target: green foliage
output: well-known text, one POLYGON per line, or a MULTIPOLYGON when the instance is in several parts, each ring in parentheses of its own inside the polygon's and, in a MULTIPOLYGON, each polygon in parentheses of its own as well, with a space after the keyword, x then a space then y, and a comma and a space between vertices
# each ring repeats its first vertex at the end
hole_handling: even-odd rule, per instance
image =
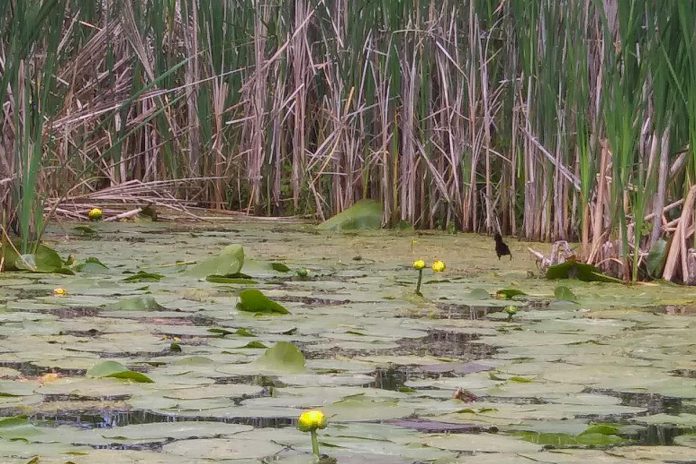
POLYGON ((564 301, 568 301, 577 303, 578 300, 576 295, 566 286, 557 286, 554 290, 554 295, 557 300, 564 301))
POLYGON ((566 279, 575 278, 584 281, 590 281, 607 282, 622 283, 619 279, 612 278, 601 273, 599 269, 589 264, 579 262, 573 259, 571 259, 557 265, 551 266, 547 269, 546 276, 547 279, 566 279))
POLYGON ((222 276, 233 275, 240 272, 244 264, 244 251, 242 246, 238 245, 228 245, 218 255, 198 263, 186 271, 187 274, 198 277, 206 277, 211 275, 222 276))
POLYGON ((130 380, 140 383, 153 383, 153 380, 144 374, 127 369, 126 367, 119 363, 114 361, 105 361, 93 366, 87 370, 86 375, 89 377, 100 378, 109 377, 130 380))
POLYGON ((141 295, 135 297, 125 298, 117 302, 106 305, 106 308, 112 310, 140 311, 153 310, 158 310, 165 309, 150 295, 141 295))
POLYGON ((654 278, 658 278, 661 276, 664 266, 668 250, 667 243, 664 239, 658 239, 652 246, 647 257, 646 263, 647 271, 650 277, 654 278))
POLYGON ((134 274, 130 276, 123 279, 124 282, 134 283, 135 282, 156 282, 162 279, 164 276, 160 274, 156 273, 152 273, 141 270, 134 274))
POLYGON ((317 227, 321 230, 338 231, 347 231, 377 229, 381 228, 383 211, 382 206, 379 202, 372 200, 360 200, 349 208, 322 223, 317 227))
POLYGON ((272 347, 266 350, 262 356, 255 362, 261 368, 278 373, 300 373, 306 371, 304 354, 293 344, 288 342, 278 342, 272 347))
POLYGON ((518 289, 514 289, 510 288, 511 289, 503 289, 496 291, 496 298, 509 300, 521 296, 526 296, 526 293, 518 289))
POLYGON ((90 274, 94 274, 103 273, 108 271, 108 267, 104 264, 96 257, 88 257, 83 263, 79 263, 74 265, 74 269, 78 272, 90 274))
POLYGON ((267 297, 260 291, 256 289, 244 289, 239 294, 239 302, 237 303, 237 307, 240 311, 249 312, 260 314, 289 314, 289 311, 283 306, 267 297))

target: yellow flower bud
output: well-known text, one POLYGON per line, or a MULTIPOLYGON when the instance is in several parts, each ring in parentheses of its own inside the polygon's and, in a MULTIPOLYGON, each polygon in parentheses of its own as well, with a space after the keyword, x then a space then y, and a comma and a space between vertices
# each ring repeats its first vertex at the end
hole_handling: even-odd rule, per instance
POLYGON ((67 295, 67 291, 63 288, 55 288, 53 291, 54 295, 58 296, 62 296, 67 295))
POLYGON ((103 213, 101 209, 97 208, 93 208, 88 212, 88 216, 90 220, 95 221, 101 220, 103 216, 103 213))
POLYGON ((507 314, 511 316, 517 313, 518 311, 518 307, 513 305, 507 305, 504 310, 507 314))
POLYGON ((426 265, 425 261, 421 259, 420 259, 413 261, 413 268, 417 270, 422 270, 426 265))
POLYGON ((326 427, 327 423, 326 418, 322 411, 318 410, 310 410, 302 413, 299 418, 298 423, 298 430, 305 432, 310 432, 318 429, 322 429, 326 427))
POLYGON ((446 266, 444 262, 440 260, 437 260, 433 262, 432 266, 432 270, 435 272, 443 272, 446 268, 446 266))

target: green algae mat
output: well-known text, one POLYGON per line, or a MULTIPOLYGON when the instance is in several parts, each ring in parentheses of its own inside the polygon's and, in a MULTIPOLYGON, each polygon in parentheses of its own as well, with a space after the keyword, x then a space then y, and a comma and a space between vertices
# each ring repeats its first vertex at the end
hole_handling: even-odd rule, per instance
POLYGON ((664 284, 625 286, 611 283, 539 280, 534 263, 525 256, 526 244, 509 240, 514 260, 496 260, 491 238, 472 235, 376 231, 342 234, 295 222, 222 220, 213 224, 98 224, 89 227, 63 224, 48 231, 46 243, 57 250, 73 274, 10 272, 0 274, 0 463, 312 463, 310 436, 296 429, 297 417, 307 409, 322 409, 330 424, 318 433, 321 452, 340 463, 688 463, 696 457, 696 291, 664 284), (421 298, 414 294, 417 273, 410 264, 418 259, 446 261, 445 273, 424 272, 421 298))

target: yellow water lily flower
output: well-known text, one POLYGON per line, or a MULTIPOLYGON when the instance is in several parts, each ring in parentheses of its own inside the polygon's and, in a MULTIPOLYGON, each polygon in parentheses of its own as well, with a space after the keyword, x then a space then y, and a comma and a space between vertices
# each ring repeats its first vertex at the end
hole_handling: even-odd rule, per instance
POLYGON ((63 288, 55 288, 53 291, 54 295, 58 296, 62 296, 67 295, 67 291, 63 288))
POLYGON ((323 412, 319 410, 310 410, 302 413, 299 418, 298 423, 298 430, 305 432, 310 432, 325 428, 327 424, 326 418, 323 412))
POLYGON ((88 212, 88 216, 90 220, 95 221, 101 220, 103 216, 103 213, 101 209, 97 208, 93 208, 88 212))
POLYGON ((42 384, 49 383, 57 381, 60 377, 58 373, 47 373, 40 377, 39 382, 42 384))
POLYGON ((424 260, 420 259, 413 261, 413 268, 417 270, 421 270, 425 268, 426 266, 426 264, 424 260))
POLYGON ((445 263, 441 260, 437 260, 433 262, 432 266, 432 270, 435 272, 441 272, 445 271, 446 267, 445 263))

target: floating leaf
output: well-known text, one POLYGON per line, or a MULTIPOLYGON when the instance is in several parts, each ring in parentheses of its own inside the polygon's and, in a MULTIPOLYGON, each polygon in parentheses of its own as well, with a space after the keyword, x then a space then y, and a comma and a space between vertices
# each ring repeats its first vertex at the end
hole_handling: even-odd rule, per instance
POLYGON ((142 270, 128 277, 123 279, 124 282, 153 282, 161 280, 164 276, 160 274, 147 272, 142 270))
POLYGON ((75 266, 75 270, 79 272, 90 273, 101 273, 108 270, 108 267, 105 265, 98 259, 94 257, 89 257, 82 263, 80 263, 75 266))
POLYGON ((240 328, 236 330, 230 330, 222 328, 208 328, 208 332, 212 333, 217 334, 223 337, 227 335, 235 335, 245 337, 255 337, 254 333, 248 329, 244 328, 240 328))
POLYGON ((292 343, 282 341, 277 343, 272 347, 266 350, 264 354, 255 363, 265 369, 282 373, 299 373, 305 371, 305 358, 301 351, 292 343))
POLYGON ((44 245, 40 244, 36 249, 35 253, 31 254, 17 255, 8 243, 3 243, 3 254, 6 254, 5 258, 6 260, 5 266, 6 270, 22 270, 39 273, 51 273, 74 274, 71 270, 64 267, 64 263, 56 251, 44 245), (13 257, 15 262, 10 262, 13 257))
POLYGON ((90 236, 95 235, 97 234, 97 230, 96 230, 92 227, 88 225, 80 225, 73 227, 73 230, 80 233, 82 235, 90 236))
POLYGON ((524 296, 527 294, 526 293, 520 290, 516 289, 501 289, 496 292, 496 298, 503 299, 512 299, 517 296, 524 296))
POLYGON ((273 270, 279 272, 285 273, 290 271, 291 269, 286 265, 282 263, 278 262, 271 262, 270 264, 273 270))
POLYGON ((117 302, 110 304, 106 306, 107 309, 118 310, 136 311, 149 310, 158 310, 165 309, 150 295, 142 295, 134 297, 122 299, 117 302))
POLYGON ((557 286, 554 290, 554 295, 557 300, 575 302, 577 302, 577 297, 568 287, 564 286, 557 286))
POLYGON ((607 435, 599 433, 582 433, 578 435, 573 435, 565 433, 550 433, 528 432, 522 432, 518 434, 523 440, 537 444, 554 446, 559 448, 573 446, 589 446, 593 447, 602 446, 609 446, 621 443, 628 442, 628 440, 616 435, 607 435))
POLYGON ((474 288, 476 289, 472 289, 469 293, 469 297, 473 299, 482 300, 488 299, 490 298, 490 294, 485 289, 479 288, 474 288))
POLYGON ((602 274, 598 268, 589 264, 579 262, 573 259, 568 260, 555 266, 551 266, 547 269, 546 276, 547 279, 561 279, 576 278, 582 281, 596 281, 605 282, 622 283, 621 280, 602 274))
POLYGON ((260 291, 256 289, 244 289, 239 294, 239 301, 236 307, 241 311, 259 313, 270 313, 289 314, 289 311, 283 306, 267 297, 260 291))
POLYGON ((229 245, 222 250, 219 255, 200 262, 189 269, 186 273, 193 276, 204 277, 211 275, 225 276, 239 273, 243 266, 244 262, 244 251, 242 246, 238 245, 229 245))
POLYGON ((261 342, 257 341, 251 341, 245 345, 240 348, 255 349, 264 349, 269 348, 261 342))
POLYGON ((214 283, 234 284, 249 285, 253 285, 258 283, 252 279, 248 275, 240 273, 225 275, 210 275, 206 277, 206 281, 214 283))
POLYGON ((153 383, 153 380, 144 374, 127 369, 126 367, 119 363, 114 361, 105 361, 98 364, 87 370, 86 374, 88 377, 99 378, 109 377, 122 379, 126 379, 141 383, 153 383))
POLYGON ((598 433, 606 435, 618 435, 619 431, 619 426, 611 424, 603 424, 593 424, 588 427, 582 432, 583 434, 598 433))
POLYGON ((373 200, 360 200, 351 207, 327 220, 318 226, 319 230, 341 231, 348 230, 362 230, 377 229, 381 228, 383 212, 381 203, 373 200))
POLYGON ((27 440, 32 436, 40 433, 37 427, 30 423, 25 416, 13 416, 15 417, 0 418, 0 438, 11 440, 27 440))

